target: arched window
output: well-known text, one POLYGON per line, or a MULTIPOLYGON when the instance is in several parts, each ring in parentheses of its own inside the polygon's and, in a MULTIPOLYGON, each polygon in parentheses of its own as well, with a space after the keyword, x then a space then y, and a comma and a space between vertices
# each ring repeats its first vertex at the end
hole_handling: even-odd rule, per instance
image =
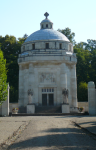
POLYGON ((43 28, 43 23, 42 25, 42 30, 43 28))

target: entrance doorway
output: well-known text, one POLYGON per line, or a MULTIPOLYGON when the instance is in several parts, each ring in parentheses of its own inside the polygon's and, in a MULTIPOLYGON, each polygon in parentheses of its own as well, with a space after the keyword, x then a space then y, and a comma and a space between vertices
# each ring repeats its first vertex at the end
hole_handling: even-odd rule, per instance
POLYGON ((47 94, 42 94, 42 104, 43 106, 47 106, 47 94))
POLYGON ((53 105, 54 103, 53 98, 54 100, 53 96, 55 95, 51 94, 48 94, 49 100, 49 105, 53 105))
POLYGON ((51 106, 54 105, 54 88, 42 88, 42 106, 47 106, 47 105, 51 106))

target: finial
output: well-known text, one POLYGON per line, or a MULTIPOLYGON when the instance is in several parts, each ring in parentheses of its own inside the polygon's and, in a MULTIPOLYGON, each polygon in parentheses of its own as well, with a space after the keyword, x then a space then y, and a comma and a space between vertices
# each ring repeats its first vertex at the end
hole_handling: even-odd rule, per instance
POLYGON ((49 15, 47 12, 46 12, 44 15, 46 18, 46 20, 49 15))

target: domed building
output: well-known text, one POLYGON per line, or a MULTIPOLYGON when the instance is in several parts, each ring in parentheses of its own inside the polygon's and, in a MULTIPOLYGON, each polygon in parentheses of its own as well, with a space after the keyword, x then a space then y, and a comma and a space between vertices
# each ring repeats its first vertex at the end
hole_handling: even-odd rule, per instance
POLYGON ((19 54, 18 62, 19 66, 19 108, 21 112, 26 112, 27 106, 28 105, 34 104, 36 106, 60 106, 60 105, 65 103, 69 105, 69 109, 70 113, 73 109, 73 108, 77 107, 77 93, 76 72, 76 63, 77 61, 76 54, 73 53, 73 46, 65 35, 53 29, 53 23, 48 18, 49 13, 45 13, 45 17, 46 17, 40 24, 40 30, 37 31, 31 34, 25 41, 22 45, 21 48, 21 54, 19 54))

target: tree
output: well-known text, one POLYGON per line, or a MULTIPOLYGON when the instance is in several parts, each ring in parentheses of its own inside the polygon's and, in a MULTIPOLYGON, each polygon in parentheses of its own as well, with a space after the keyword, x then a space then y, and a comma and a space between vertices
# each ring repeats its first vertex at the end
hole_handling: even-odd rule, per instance
POLYGON ((81 101, 88 101, 88 84, 85 82, 80 82, 78 86, 77 94, 78 96, 78 100, 81 101))
POLYGON ((96 40, 88 39, 87 38, 87 43, 85 42, 81 42, 76 44, 76 42, 74 47, 77 48, 81 48, 85 50, 89 50, 91 52, 94 50, 96 50, 96 40))
POLYGON ((26 39, 28 36, 27 34, 23 34, 25 35, 22 37, 26 39))
POLYGON ((74 49, 77 48, 85 50, 89 50, 87 48, 88 44, 84 42, 79 42, 81 43, 75 43, 74 48, 74 49))
POLYGON ((96 49, 96 40, 88 39, 87 41, 88 43, 86 48, 90 50, 91 52, 96 49))
POLYGON ((90 65, 91 55, 90 51, 82 49, 83 48, 74 48, 74 52, 78 54, 76 54, 77 58, 76 72, 77 74, 77 86, 80 82, 84 82, 88 83, 90 80, 90 74, 89 76, 90 69, 90 65))
POLYGON ((96 86, 96 49, 95 49, 89 53, 91 53, 90 67, 89 73, 90 79, 90 81, 94 81, 94 82, 96 86))
POLYGON ((6 61, 3 56, 3 53, 0 48, 0 106, 7 98, 7 84, 8 86, 7 81, 7 74, 6 65, 6 61))
MULTIPOLYGON (((89 45, 89 43, 79 42, 81 43, 79 43, 74 46, 74 52, 76 53, 77 57, 77 64, 76 68, 77 76, 77 93, 78 101, 79 101, 83 100, 82 101, 87 99, 87 96, 85 99, 83 96, 83 92, 80 86, 81 86, 80 82, 81 83, 88 83, 90 81, 94 81, 94 82, 96 86, 96 50, 94 45, 94 47, 89 45)), ((85 94, 86 96, 86 91, 85 94)), ((85 84, 82 85, 83 86, 85 84)))
POLYGON ((74 46, 75 44, 76 43, 74 39, 75 35, 75 33, 70 31, 72 30, 70 29, 68 27, 64 29, 58 29, 58 31, 65 35, 74 46))
POLYGON ((0 43, 2 44, 1 46, 2 52, 3 50, 4 57, 6 60, 6 66, 8 70, 7 73, 7 82, 9 82, 10 88, 10 102, 17 102, 18 100, 18 83, 19 73, 19 69, 17 61, 18 57, 18 53, 19 55, 20 53, 22 42, 23 44, 26 38, 18 38, 18 40, 16 40, 16 37, 7 35, 4 37, 0 36, 0 43))

